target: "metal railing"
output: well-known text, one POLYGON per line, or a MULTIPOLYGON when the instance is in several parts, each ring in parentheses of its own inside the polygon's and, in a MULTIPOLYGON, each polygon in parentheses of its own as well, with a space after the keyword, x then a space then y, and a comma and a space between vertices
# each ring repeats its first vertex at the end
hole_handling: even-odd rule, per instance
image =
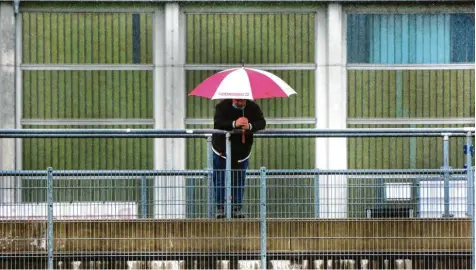
MULTIPOLYGON (((225 175, 226 198, 226 217, 231 218, 231 152, 230 135, 242 131, 234 131, 230 132, 221 130, 207 129, 168 130, 158 129, 48 129, 14 129, 12 130, 0 130, 0 138, 208 138, 207 143, 207 169, 212 170, 212 157, 211 134, 226 134, 226 155, 227 159, 225 175)), ((474 133, 475 128, 376 128, 374 129, 270 129, 256 132, 255 136, 263 138, 278 137, 288 137, 292 138, 301 137, 311 137, 315 138, 324 137, 410 137, 443 137, 443 169, 450 169, 449 164, 449 137, 466 137, 465 153, 466 157, 466 166, 471 167, 474 150, 471 139, 474 133)), ((449 200, 449 182, 445 179, 445 200, 449 200)), ((211 172, 208 179, 210 190, 212 187, 211 172)), ((445 208, 445 214, 449 215, 449 209, 445 208)), ((468 193, 470 200, 475 195, 468 193)), ((211 209, 208 209, 208 216, 211 217, 211 209)), ((211 195, 208 196, 208 202, 212 199, 211 195)), ((471 188, 468 184, 468 189, 471 188)), ((208 194, 213 193, 209 191, 208 194)))
MULTIPOLYGON (((47 256, 48 269, 53 269, 71 258, 84 257, 99 261, 116 254, 127 254, 115 260, 149 261, 177 258, 181 260, 210 260, 218 258, 236 257, 245 262, 258 259, 260 265, 269 266, 276 258, 286 259, 299 256, 323 262, 330 256, 344 258, 357 258, 382 264, 388 253, 399 258, 411 258, 415 267, 427 267, 435 256, 452 256, 456 260, 466 260, 474 242, 466 225, 472 213, 467 213, 469 202, 466 197, 467 172, 475 169, 395 170, 268 170, 264 168, 249 171, 243 208, 246 218, 209 219, 207 211, 214 203, 207 200, 209 170, 161 171, 55 171, 50 168, 45 171, 0 171, 0 177, 15 177, 23 180, 22 195, 24 202, 4 203, 0 209, 1 225, 5 234, 12 236, 1 244, 5 257, 34 256, 47 256), (450 200, 444 200, 445 179, 450 182, 450 200), (160 198, 151 198, 148 193, 154 189, 162 191, 160 198), (33 233, 22 232, 25 226, 33 228, 33 233), (44 222, 40 229, 34 226, 35 222, 44 222), (161 209, 158 213, 151 210, 157 207, 161 209), (120 232, 111 234, 112 229, 120 232), (386 221, 378 223, 383 217, 386 221), (227 229, 225 234, 219 232, 227 229)), ((12 191, 4 188, 1 193, 12 191)))
POLYGON ((433 263, 432 256, 450 256, 465 261, 469 256, 475 266, 474 177, 472 138, 475 132, 473 128, 450 129, 419 129, 267 130, 256 133, 255 137, 393 137, 422 136, 443 137, 444 164, 441 169, 371 170, 272 170, 264 168, 247 171, 246 194, 242 204, 246 219, 232 218, 233 175, 237 173, 228 162, 225 170, 226 208, 224 220, 213 219, 215 207, 214 196, 211 133, 227 134, 227 158, 231 157, 230 132, 214 130, 128 130, 124 129, 32 130, 0 130, 0 138, 72 138, 184 138, 195 137, 208 138, 208 166, 202 170, 160 171, 155 170, 111 171, 59 171, 51 169, 40 171, 0 171, 0 177, 11 177, 22 181, 22 186, 0 188, 4 197, 15 197, 15 193, 21 193, 21 199, 3 203, 0 214, 6 235, 1 244, 5 258, 24 256, 47 256, 47 269, 53 269, 73 257, 83 256, 100 260, 112 255, 126 252, 128 261, 174 258, 183 259, 211 256, 214 261, 221 258, 257 259, 258 267, 262 269, 276 263, 276 259, 302 257, 314 261, 314 266, 340 258, 352 258, 354 266, 356 261, 375 261, 375 265, 382 268, 388 267, 388 254, 392 254, 394 260, 413 258, 414 267, 427 267, 433 263), (450 137, 466 137, 466 168, 458 169, 451 168, 448 163, 448 145, 450 137), (123 228, 121 236, 112 236, 99 227, 87 228, 82 221, 127 221, 132 227, 123 228), (159 226, 190 226, 197 235, 184 229, 183 234, 157 235, 139 235, 138 231, 148 230, 142 222, 168 230, 159 226), (24 235, 21 219, 30 222, 46 222, 38 235, 24 235), (230 235, 222 235, 217 230, 216 223, 243 226, 244 230, 233 228, 230 235), (375 218, 390 218, 391 223, 408 229, 395 231, 385 223, 372 223, 375 218), (129 250, 120 247, 122 241, 131 241, 129 250), (252 244, 233 244, 232 241, 247 241, 252 244), (328 229, 318 230, 313 221, 328 229), (471 233, 466 229, 469 216, 471 233), (417 226, 417 235, 411 231, 417 226), (31 245, 22 244, 26 239, 31 245), (424 233, 430 229, 431 235, 424 233), (103 245, 100 241, 110 241, 103 245))

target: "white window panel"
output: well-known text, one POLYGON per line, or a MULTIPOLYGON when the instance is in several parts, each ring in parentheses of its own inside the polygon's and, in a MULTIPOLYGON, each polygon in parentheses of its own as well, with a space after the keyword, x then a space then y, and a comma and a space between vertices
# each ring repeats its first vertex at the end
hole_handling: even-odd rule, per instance
MULTIPOLYGON (((441 217, 444 213, 444 181, 420 181, 420 217, 428 218, 431 217, 441 217)), ((466 181, 459 181, 450 181, 450 214, 456 217, 465 217, 467 208, 467 194, 466 181)))
POLYGON ((390 183, 385 183, 385 198, 388 200, 410 200, 411 198, 411 183, 397 183, 394 182, 390 183))

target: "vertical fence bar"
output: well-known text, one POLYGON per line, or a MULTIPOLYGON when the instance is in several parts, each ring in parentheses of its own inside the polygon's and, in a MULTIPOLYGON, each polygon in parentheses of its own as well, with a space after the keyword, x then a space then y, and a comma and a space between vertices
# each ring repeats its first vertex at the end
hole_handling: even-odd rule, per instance
POLYGON ((464 153, 466 157, 466 164, 465 166, 467 170, 467 214, 470 218, 475 216, 472 216, 473 212, 474 199, 473 194, 474 183, 472 180, 472 175, 471 171, 472 167, 472 145, 471 132, 468 132, 468 133, 466 137, 466 144, 464 147, 464 153))
POLYGON ((142 218, 146 218, 147 216, 147 189, 146 180, 146 176, 141 176, 141 188, 140 186, 141 192, 141 216, 142 218))
POLYGON ((472 164, 473 149, 472 142, 472 136, 471 132, 468 132, 466 138, 465 154, 466 156, 467 181, 467 197, 468 203, 467 201, 468 214, 471 218, 471 223, 472 235, 471 239, 472 245, 472 269, 476 269, 476 223, 475 225, 476 219, 476 215, 475 211, 474 199, 476 196, 474 185, 474 181, 473 178, 474 172, 472 164))
POLYGON ((415 178, 414 180, 415 194, 415 198, 416 210, 415 217, 420 217, 421 209, 421 200, 420 195, 421 197, 420 190, 420 180, 419 178, 415 178))
POLYGON ((207 138, 207 166, 208 172, 207 176, 208 180, 207 195, 207 217, 212 219, 213 215, 213 200, 214 196, 213 185, 213 179, 212 175, 213 171, 213 160, 212 141, 212 137, 210 136, 208 137, 207 138))
POLYGON ((384 183, 383 178, 378 178, 377 181, 377 186, 376 190, 377 194, 377 205, 376 209, 380 212, 378 213, 382 213, 381 210, 383 209, 384 199, 384 183))
POLYGON ((231 145, 230 138, 231 134, 230 133, 226 133, 226 171, 225 182, 226 194, 225 198, 226 202, 226 216, 227 218, 231 218, 231 180, 232 175, 231 168, 231 145))
POLYGON ((319 201, 320 197, 319 190, 319 174, 317 173, 314 177, 314 217, 317 218, 319 217, 319 206, 320 208, 319 201))
POLYGON ((260 171, 260 251, 261 265, 261 269, 268 269, 266 264, 267 260, 267 236, 266 232, 267 228, 266 221, 266 214, 267 216, 266 209, 267 208, 266 195, 266 168, 261 166, 260 171))
POLYGON ((469 177, 468 180, 472 182, 472 191, 471 189, 472 197, 471 205, 472 207, 471 217, 472 235, 471 239, 472 245, 472 269, 476 269, 476 212, 476 208, 474 202, 474 198, 476 198, 476 194, 474 182, 474 171, 475 167, 471 166, 468 170, 469 177))
POLYGON ((450 191, 449 174, 448 170, 450 169, 449 164, 449 137, 448 135, 444 135, 443 144, 443 155, 444 155, 443 159, 444 181, 444 212, 443 217, 450 217, 449 205, 450 203, 449 195, 450 191))
POLYGON ((53 177, 52 175, 53 171, 51 167, 50 166, 47 170, 47 207, 48 207, 47 211, 48 217, 47 232, 48 262, 47 269, 52 270, 53 268, 53 213, 53 177))

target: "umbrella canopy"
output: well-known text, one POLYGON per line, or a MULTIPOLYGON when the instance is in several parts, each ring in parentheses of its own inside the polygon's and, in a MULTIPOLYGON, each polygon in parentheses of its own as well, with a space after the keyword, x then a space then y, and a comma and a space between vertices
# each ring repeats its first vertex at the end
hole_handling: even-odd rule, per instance
POLYGON ((257 69, 241 67, 224 70, 213 75, 205 80, 192 91, 189 95, 203 97, 211 99, 247 99, 251 100, 280 97, 287 97, 296 93, 287 83, 277 76, 269 72, 257 69))

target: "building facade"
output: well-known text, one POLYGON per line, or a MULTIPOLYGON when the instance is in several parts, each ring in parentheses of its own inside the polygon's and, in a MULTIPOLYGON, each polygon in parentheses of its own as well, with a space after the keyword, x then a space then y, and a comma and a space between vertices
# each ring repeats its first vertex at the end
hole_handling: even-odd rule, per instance
MULTIPOLYGON (((474 78, 474 3, 470 1, 374 1, 370 2, 348 1, 244 1, 240 2, 184 1, 69 1, 49 3, 42 1, 0 1, 0 46, 1 54, 0 127, 8 129, 53 128, 139 128, 180 129, 211 128, 214 102, 186 95, 208 76, 222 69, 242 65, 266 69, 285 79, 299 93, 291 98, 258 101, 268 120, 268 128, 309 128, 450 127, 474 126, 475 83, 474 78)), ((206 167, 206 141, 200 139, 1 139, 1 169, 131 169, 181 169, 206 167)), ((251 167, 283 168, 362 169, 438 168, 442 166, 442 140, 438 138, 293 138, 287 139, 258 139, 254 150, 251 167)), ((464 166, 463 139, 451 139, 450 166, 457 168, 464 166)), ((343 200, 347 193, 331 195, 343 200)))

